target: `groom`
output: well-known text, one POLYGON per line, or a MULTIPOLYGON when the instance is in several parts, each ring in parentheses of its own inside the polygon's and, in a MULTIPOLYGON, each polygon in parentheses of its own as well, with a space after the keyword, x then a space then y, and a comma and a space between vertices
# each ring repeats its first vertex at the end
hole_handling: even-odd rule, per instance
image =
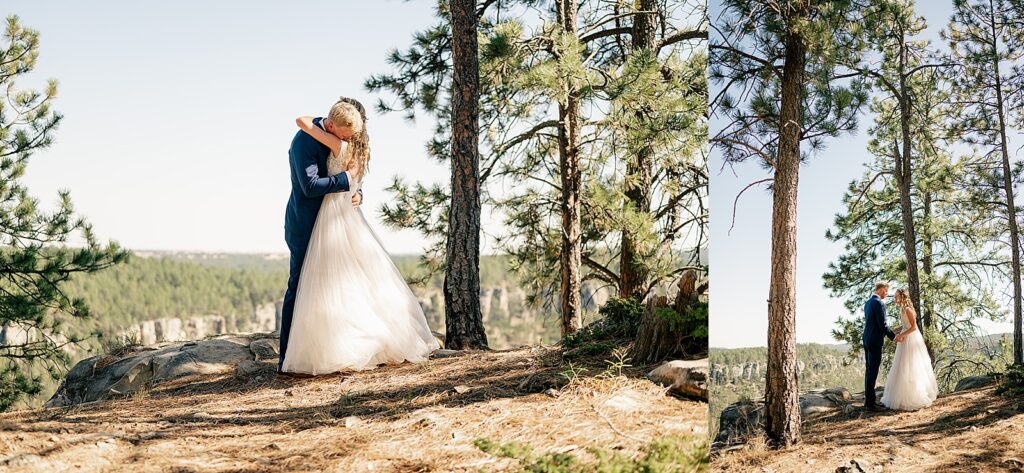
MULTIPOLYGON (((285 237, 290 253, 290 274, 281 312, 279 371, 280 375, 286 352, 300 274, 313 228, 324 196, 330 193, 350 191, 350 180, 347 172, 329 176, 327 160, 331 150, 300 129, 294 137, 289 148, 289 158, 292 189, 286 210, 285 223, 285 237)), ((337 125, 329 118, 341 115, 335 111, 343 102, 353 105, 362 112, 362 105, 353 99, 342 97, 332 108, 327 117, 313 119, 315 125, 345 141, 352 137, 351 129, 337 125)), ((357 206, 362 202, 361 190, 352 197, 352 204, 357 206)))
POLYGON ((886 315, 886 310, 884 301, 888 293, 889 287, 888 283, 880 282, 875 285, 875 292, 864 305, 865 320, 862 340, 864 345, 866 367, 865 376, 865 410, 875 412, 884 411, 882 407, 876 404, 875 387, 881 362, 883 342, 886 336, 892 341, 896 336, 887 326, 885 321, 886 315))

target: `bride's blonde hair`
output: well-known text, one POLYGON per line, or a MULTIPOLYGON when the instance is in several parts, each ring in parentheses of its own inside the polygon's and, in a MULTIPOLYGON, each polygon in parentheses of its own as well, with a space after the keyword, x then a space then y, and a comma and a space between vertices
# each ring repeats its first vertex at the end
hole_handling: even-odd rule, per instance
POLYGON ((345 168, 350 170, 362 178, 368 170, 368 164, 370 159, 369 140, 366 128, 366 112, 362 104, 356 100, 346 97, 341 97, 338 102, 331 107, 327 118, 337 127, 349 127, 352 131, 352 136, 348 141, 347 152, 344 161, 345 168))
POLYGON ((912 309, 910 305, 909 295, 907 290, 902 288, 897 290, 894 297, 895 301, 899 306, 904 308, 908 307, 912 309))

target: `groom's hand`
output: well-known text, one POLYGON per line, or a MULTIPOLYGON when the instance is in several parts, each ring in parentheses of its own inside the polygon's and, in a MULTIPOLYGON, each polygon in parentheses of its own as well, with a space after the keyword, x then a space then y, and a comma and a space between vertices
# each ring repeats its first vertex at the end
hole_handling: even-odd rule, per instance
POLYGON ((359 192, 355 192, 352 196, 352 204, 354 207, 358 207, 361 203, 362 198, 362 194, 359 192))

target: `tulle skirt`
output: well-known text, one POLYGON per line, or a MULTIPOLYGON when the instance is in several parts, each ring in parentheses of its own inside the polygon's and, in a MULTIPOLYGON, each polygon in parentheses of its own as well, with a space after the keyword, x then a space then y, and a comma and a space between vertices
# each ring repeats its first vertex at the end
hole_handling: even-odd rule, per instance
POLYGON ((881 401, 887 407, 898 410, 915 410, 930 406, 938 394, 938 388, 927 349, 920 331, 916 331, 907 336, 903 343, 897 344, 891 370, 889 371, 881 401))
POLYGON ((340 371, 372 369, 380 364, 423 361, 440 345, 428 327, 421 306, 358 208, 352 206, 350 192, 329 194, 324 198, 309 244, 299 280, 289 343, 282 370, 316 375, 340 371))

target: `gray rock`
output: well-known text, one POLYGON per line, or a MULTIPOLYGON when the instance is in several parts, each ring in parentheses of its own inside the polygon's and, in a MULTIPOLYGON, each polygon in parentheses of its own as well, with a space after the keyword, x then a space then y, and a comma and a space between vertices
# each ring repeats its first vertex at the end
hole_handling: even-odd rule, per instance
POLYGON ((987 386, 995 383, 994 377, 985 375, 973 376, 963 378, 957 382, 954 391, 960 391, 987 386))
POLYGON ((827 414, 837 412, 845 412, 852 408, 851 404, 852 396, 848 390, 844 388, 835 388, 823 390, 811 391, 800 396, 801 415, 807 417, 816 414, 827 414))
MULTIPOLYGON (((138 351, 120 358, 104 355, 88 358, 76 364, 69 372, 58 389, 45 406, 50 407, 64 406, 119 397, 144 389, 152 388, 172 380, 199 375, 220 375, 236 373, 242 363, 255 361, 249 345, 259 336, 247 335, 230 335, 201 341, 169 344, 155 349, 138 351)), ((248 365, 241 370, 255 369, 258 365, 248 365)))
POLYGON ((249 346, 254 356, 256 361, 277 361, 279 358, 279 340, 276 338, 264 338, 262 339, 254 340, 249 346))
MULTIPOLYGON (((729 406, 721 413, 719 433, 715 440, 715 444, 726 445, 733 445, 745 442, 751 435, 764 430, 764 408, 762 399, 756 401, 742 401, 729 406)), ((835 388, 807 392, 800 395, 801 417, 806 418, 818 417, 840 413, 849 413, 856 409, 854 402, 863 398, 853 396, 846 388, 835 388)))
POLYGON ((235 370, 235 375, 241 377, 252 377, 255 375, 272 373, 277 370, 276 358, 273 362, 269 362, 252 360, 245 360, 236 365, 235 370))
POLYGON ((706 401, 708 400, 708 384, 709 360, 707 358, 698 360, 675 360, 667 362, 647 374, 648 379, 664 386, 670 386, 669 393, 682 397, 694 398, 706 401))
POLYGON ((853 459, 836 468, 835 473, 879 473, 883 471, 883 468, 879 465, 873 465, 862 459, 853 459))
POLYGON ((764 407, 762 402, 739 402, 731 405, 724 409, 720 416, 720 427, 715 442, 730 445, 744 442, 763 428, 764 424, 764 407))
POLYGON ((461 352, 457 350, 442 349, 435 350, 435 351, 431 353, 430 358, 444 358, 456 356, 461 352))

